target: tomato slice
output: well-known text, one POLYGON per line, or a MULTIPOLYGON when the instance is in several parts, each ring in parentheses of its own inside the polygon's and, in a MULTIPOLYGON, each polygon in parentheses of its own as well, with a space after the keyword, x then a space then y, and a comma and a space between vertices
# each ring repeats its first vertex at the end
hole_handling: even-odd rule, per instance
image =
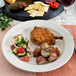
POLYGON ((24 53, 24 48, 23 47, 19 47, 18 50, 19 53, 24 53))
POLYGON ((28 62, 29 60, 29 56, 25 56, 21 59, 24 61, 28 62))

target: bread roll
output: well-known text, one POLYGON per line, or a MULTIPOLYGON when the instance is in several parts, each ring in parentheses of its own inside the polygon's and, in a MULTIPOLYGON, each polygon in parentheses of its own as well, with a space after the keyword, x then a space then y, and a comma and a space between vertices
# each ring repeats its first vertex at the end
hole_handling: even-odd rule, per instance
POLYGON ((5 0, 6 2, 11 3, 15 3, 16 0, 5 0))

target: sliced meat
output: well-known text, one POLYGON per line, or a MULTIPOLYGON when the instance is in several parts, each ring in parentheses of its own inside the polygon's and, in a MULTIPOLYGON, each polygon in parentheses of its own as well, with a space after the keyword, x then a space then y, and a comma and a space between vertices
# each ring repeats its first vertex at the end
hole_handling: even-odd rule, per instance
POLYGON ((22 5, 24 6, 22 7, 26 7, 27 6, 26 2, 18 2, 22 5))
POLYGON ((8 5, 9 10, 12 11, 20 10, 27 6, 28 5, 24 2, 15 2, 15 3, 8 5))

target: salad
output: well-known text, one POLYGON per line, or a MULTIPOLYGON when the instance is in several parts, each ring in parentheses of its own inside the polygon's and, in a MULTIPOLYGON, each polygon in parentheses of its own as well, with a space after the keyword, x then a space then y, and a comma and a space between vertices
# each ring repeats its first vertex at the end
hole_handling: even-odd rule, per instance
POLYGON ((11 48, 12 52, 18 57, 19 57, 20 60, 28 62, 30 57, 32 56, 32 52, 29 47, 29 45, 30 45, 28 40, 26 39, 28 38, 25 38, 21 35, 23 34, 18 34, 20 35, 16 35, 13 39, 13 42, 10 48, 11 48))

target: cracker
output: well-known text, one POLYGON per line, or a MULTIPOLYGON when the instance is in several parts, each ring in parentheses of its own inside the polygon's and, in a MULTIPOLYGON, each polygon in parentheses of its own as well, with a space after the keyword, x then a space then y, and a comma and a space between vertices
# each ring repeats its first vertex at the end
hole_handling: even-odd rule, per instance
POLYGON ((32 9, 34 7, 29 6, 25 8, 24 11, 27 11, 32 9))
POLYGON ((44 12, 47 12, 49 8, 50 7, 44 7, 44 12))
POLYGON ((44 12, 38 12, 36 16, 43 16, 44 14, 44 12))
POLYGON ((44 7, 40 5, 39 9, 37 10, 40 12, 44 12, 44 7))
POLYGON ((34 4, 33 9, 37 10, 38 8, 39 10, 40 5, 41 4, 34 4))
POLYGON ((27 7, 33 8, 34 4, 31 4, 27 7))
POLYGON ((38 3, 44 6, 49 7, 49 5, 48 4, 44 4, 44 3, 40 1, 36 1, 35 3, 34 1, 34 4, 38 4, 38 3))
POLYGON ((32 9, 30 10, 26 11, 30 14, 35 10, 32 9))
POLYGON ((35 17, 37 15, 38 11, 34 10, 30 15, 31 17, 35 17))

